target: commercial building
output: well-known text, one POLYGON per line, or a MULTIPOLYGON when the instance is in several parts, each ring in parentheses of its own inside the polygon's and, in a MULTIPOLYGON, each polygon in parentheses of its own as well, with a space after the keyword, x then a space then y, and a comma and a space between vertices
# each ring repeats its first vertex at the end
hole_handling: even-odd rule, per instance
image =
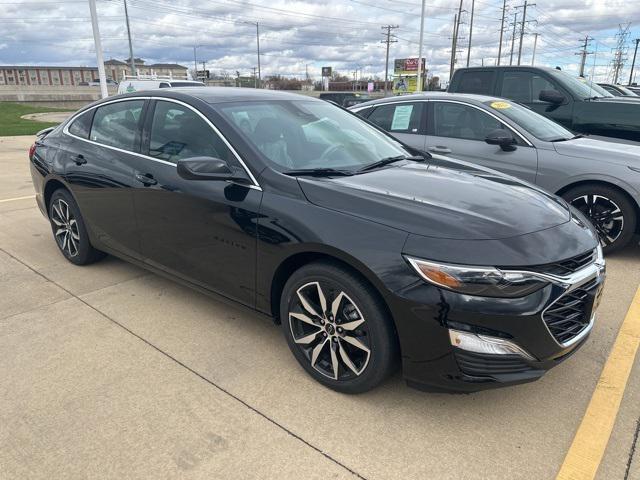
MULTIPOLYGON (((173 63, 162 63, 146 64, 144 60, 140 58, 134 58, 134 62, 137 74, 148 75, 171 76, 177 78, 185 78, 188 71, 188 67, 173 63)), ((106 76, 118 82, 126 75, 132 75, 132 73, 129 59, 123 60, 112 59, 105 61, 106 76)))

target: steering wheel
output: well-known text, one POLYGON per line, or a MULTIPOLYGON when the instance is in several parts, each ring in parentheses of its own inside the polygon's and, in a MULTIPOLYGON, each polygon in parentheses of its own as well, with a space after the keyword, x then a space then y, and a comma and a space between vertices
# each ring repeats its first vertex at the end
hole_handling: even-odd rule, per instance
POLYGON ((326 148, 321 155, 319 159, 322 162, 328 160, 328 157, 332 154, 339 150, 339 149, 344 148, 344 145, 340 144, 333 144, 326 148))

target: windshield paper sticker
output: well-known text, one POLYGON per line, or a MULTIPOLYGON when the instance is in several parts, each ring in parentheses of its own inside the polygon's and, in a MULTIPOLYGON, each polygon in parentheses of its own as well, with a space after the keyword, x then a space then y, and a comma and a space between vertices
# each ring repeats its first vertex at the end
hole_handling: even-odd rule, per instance
POLYGON ((410 121, 413 108, 413 105, 403 105, 401 106, 396 106, 393 117, 392 122, 391 129, 392 131, 399 130, 408 130, 410 121))
POLYGON ((506 109, 511 108, 511 104, 507 103, 509 102, 499 101, 495 101, 490 104, 491 107, 495 109, 506 109))

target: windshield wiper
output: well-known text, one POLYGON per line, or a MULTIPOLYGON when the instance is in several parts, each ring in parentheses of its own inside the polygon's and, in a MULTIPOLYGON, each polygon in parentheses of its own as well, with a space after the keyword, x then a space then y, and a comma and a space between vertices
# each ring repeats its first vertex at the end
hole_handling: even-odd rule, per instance
POLYGON ((397 156, 387 157, 360 168, 357 172, 361 172, 368 171, 374 169, 396 162, 404 160, 419 161, 425 161, 425 158, 421 156, 411 156, 399 155, 397 156))
POLYGON ((329 168, 310 168, 308 169, 294 169, 281 172, 286 175, 293 176, 319 176, 317 177, 326 176, 349 176, 355 173, 349 170, 345 170, 329 168))
POLYGON ((548 140, 551 142, 560 142, 582 138, 585 136, 581 134, 578 134, 568 138, 566 137, 559 137, 554 139, 548 140))

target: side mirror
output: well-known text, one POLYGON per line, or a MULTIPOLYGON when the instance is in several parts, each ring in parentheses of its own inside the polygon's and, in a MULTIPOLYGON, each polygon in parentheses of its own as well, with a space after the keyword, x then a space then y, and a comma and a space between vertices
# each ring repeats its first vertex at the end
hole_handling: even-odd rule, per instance
POLYGON ((485 142, 490 145, 496 145, 500 146, 502 150, 507 151, 512 151, 516 149, 517 140, 513 136, 508 130, 504 129, 495 129, 489 133, 485 139, 485 142))
POLYGON ((238 171, 235 167, 230 166, 227 162, 219 158, 207 157, 192 157, 179 160, 177 164, 177 172, 183 178, 189 180, 217 180, 221 181, 230 180, 240 183, 249 183, 249 181, 243 173, 238 171))
POLYGON ((556 90, 541 90, 539 94, 539 101, 550 103, 556 105, 562 104, 565 100, 565 96, 556 90))

